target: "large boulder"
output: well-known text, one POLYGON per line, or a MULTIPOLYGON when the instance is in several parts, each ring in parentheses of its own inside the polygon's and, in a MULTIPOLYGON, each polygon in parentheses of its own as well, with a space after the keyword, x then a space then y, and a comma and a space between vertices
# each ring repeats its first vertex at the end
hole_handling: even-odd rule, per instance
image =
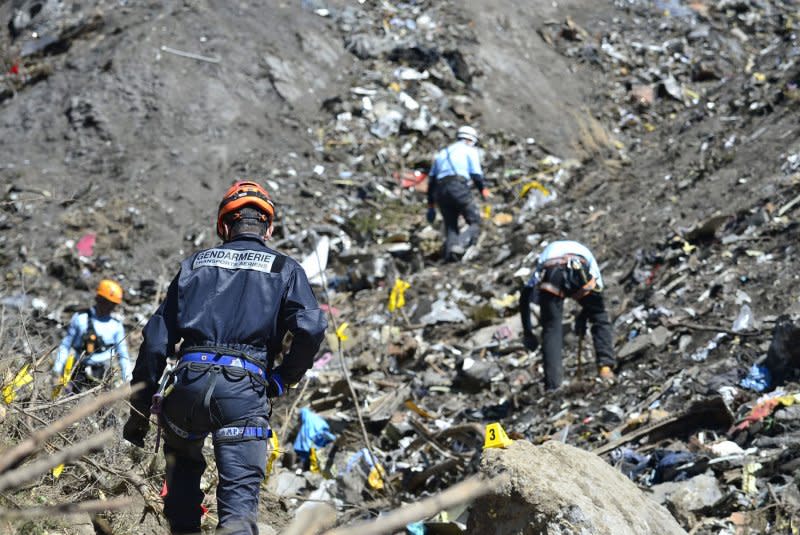
POLYGON ((505 449, 488 449, 484 451, 480 470, 489 476, 504 472, 511 474, 510 483, 496 493, 482 497, 474 502, 469 517, 467 533, 473 535, 564 535, 568 534, 593 535, 686 535, 684 531, 666 509, 649 498, 628 479, 596 455, 568 445, 552 441, 538 447, 520 439, 505 449))
POLYGON ((717 502, 723 498, 723 493, 716 478, 710 472, 682 481, 672 481, 651 486, 652 497, 656 502, 665 505, 682 524, 691 525, 695 519, 693 513, 702 511, 713 507, 717 502))

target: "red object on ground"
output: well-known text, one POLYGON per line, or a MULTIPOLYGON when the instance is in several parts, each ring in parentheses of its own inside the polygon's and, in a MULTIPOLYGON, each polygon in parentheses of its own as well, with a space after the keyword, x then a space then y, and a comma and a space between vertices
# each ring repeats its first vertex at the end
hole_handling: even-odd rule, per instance
POLYGON ((340 315, 340 311, 338 308, 322 303, 324 304, 320 304, 320 309, 324 312, 330 312, 334 317, 338 317, 340 315))
POLYGON ((93 254, 93 250, 96 240, 96 234, 92 233, 89 233, 80 238, 75 247, 79 255, 86 257, 91 257, 93 254))
POLYGON ((428 174, 420 171, 404 171, 402 174, 397 172, 393 173, 395 179, 399 181, 402 188, 413 188, 419 191, 427 191, 427 182, 428 174))
POLYGON ((18 75, 19 73, 19 65, 15 63, 16 64, 12 65, 9 71, 10 74, 18 75))
POLYGON ((781 403, 780 398, 772 398, 760 403, 753 408, 744 421, 734 427, 737 432, 748 428, 751 424, 762 420, 771 415, 774 411, 781 403))

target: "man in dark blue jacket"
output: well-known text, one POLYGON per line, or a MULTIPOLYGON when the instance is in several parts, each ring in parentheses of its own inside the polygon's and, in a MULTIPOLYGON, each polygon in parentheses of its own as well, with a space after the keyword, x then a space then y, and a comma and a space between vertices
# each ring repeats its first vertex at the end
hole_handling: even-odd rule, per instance
POLYGON ((199 483, 206 466, 202 451, 205 437, 211 432, 219 478, 217 493, 219 526, 232 534, 255 534, 260 483, 265 473, 270 408, 268 399, 282 395, 288 385, 297 383, 310 367, 328 325, 301 266, 291 258, 266 246, 265 242, 272 236, 275 208, 266 190, 254 182, 237 182, 226 193, 218 209, 217 232, 224 244, 197 252, 183 261, 165 299, 144 328, 144 338, 133 373, 133 383, 144 383, 145 388, 131 397, 132 410, 122 436, 133 444, 143 447, 151 410, 158 414, 165 440, 167 493, 163 506, 173 534, 200 532, 202 494, 199 483), (275 362, 287 333, 292 335, 291 346, 277 367, 275 362), (177 364, 165 382, 161 380, 168 358, 177 358, 177 364), (180 342, 180 351, 175 355, 175 345, 180 342))

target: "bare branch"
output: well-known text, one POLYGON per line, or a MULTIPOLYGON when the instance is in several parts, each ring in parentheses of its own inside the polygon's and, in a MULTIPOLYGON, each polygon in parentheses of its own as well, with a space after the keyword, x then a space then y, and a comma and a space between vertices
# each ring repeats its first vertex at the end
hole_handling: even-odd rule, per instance
POLYGON ((404 528, 407 524, 427 518, 442 510, 457 505, 469 502, 480 496, 491 493, 508 482, 510 478, 507 474, 502 474, 489 480, 478 477, 473 477, 455 485, 438 494, 424 500, 396 510, 375 520, 357 523, 346 527, 342 527, 327 531, 323 535, 379 535, 393 533, 404 528))
POLYGON ((91 400, 81 404, 64 417, 45 428, 35 432, 29 437, 6 452, 0 453, 0 473, 4 472, 37 450, 46 440, 102 407, 125 397, 143 387, 141 383, 132 388, 122 387, 103 394, 91 400))
POLYGON ((115 429, 109 429, 84 441, 59 451, 52 455, 15 470, 0 475, 0 491, 15 487, 61 464, 73 461, 79 458, 90 451, 98 449, 115 435, 115 429))
POLYGON ((283 532, 284 535, 314 535, 331 526, 336 522, 336 510, 328 504, 320 503, 306 508, 299 512, 295 519, 283 532))
POLYGON ((73 403, 83 398, 91 396, 103 389, 103 385, 99 384, 87 390, 82 391, 78 393, 67 396, 57 400, 44 403, 37 405, 30 405, 26 407, 26 410, 30 412, 35 412, 43 410, 48 410, 60 405, 69 403, 73 403))
POLYGON ((26 520, 50 517, 60 517, 122 509, 128 507, 134 502, 132 498, 128 497, 119 497, 108 500, 94 500, 77 503, 66 503, 48 506, 31 507, 19 510, 0 509, 0 519, 12 521, 15 520, 26 520))

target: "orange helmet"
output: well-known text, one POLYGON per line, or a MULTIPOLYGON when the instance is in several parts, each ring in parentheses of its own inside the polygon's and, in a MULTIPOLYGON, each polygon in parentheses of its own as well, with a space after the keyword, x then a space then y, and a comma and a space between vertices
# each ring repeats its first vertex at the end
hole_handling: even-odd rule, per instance
POLYGON ((96 295, 105 299, 115 304, 119 304, 122 302, 123 294, 122 287, 115 281, 108 279, 102 279, 98 285, 96 295))
POLYGON ((224 195, 218 209, 217 226, 217 234, 222 240, 226 239, 223 221, 225 217, 230 214, 235 214, 237 211, 245 206, 251 206, 261 211, 265 217, 264 221, 271 223, 274 218, 275 208, 269 194, 263 187, 256 183, 251 181, 240 181, 233 184, 224 195))

